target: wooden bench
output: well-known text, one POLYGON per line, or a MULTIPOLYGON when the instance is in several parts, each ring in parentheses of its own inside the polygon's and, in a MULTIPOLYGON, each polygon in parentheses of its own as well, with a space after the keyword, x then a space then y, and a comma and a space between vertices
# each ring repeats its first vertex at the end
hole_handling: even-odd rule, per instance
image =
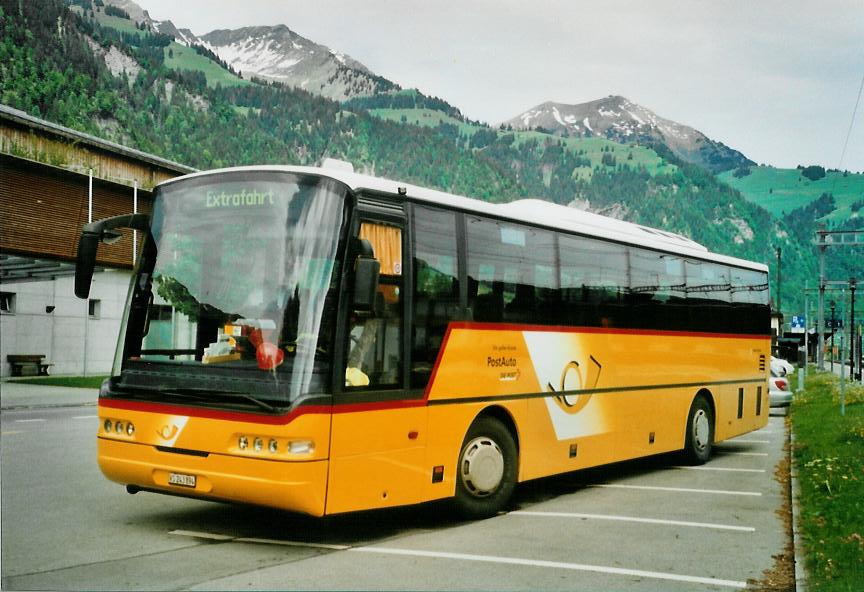
POLYGON ((11 366, 11 376, 38 376, 36 375, 47 376, 49 373, 49 369, 53 364, 43 362, 46 355, 32 354, 26 355, 7 355, 7 360, 11 366))

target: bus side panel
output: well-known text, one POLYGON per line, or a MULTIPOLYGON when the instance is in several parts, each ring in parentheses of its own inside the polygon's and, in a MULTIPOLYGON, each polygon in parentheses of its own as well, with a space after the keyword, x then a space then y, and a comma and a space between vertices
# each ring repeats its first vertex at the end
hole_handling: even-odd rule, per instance
POLYGON ((766 427, 769 417, 768 383, 767 385, 767 375, 765 383, 756 384, 752 383, 724 386, 719 397, 715 394, 715 399, 717 407, 716 430, 715 440, 720 441, 766 427), (738 418, 739 404, 741 408, 742 417, 738 418), (743 388, 743 398, 740 392, 743 388), (756 402, 761 397, 761 403, 756 402))
POLYGON ((430 432, 427 428, 427 407, 423 406, 341 412, 336 405, 333 415, 329 482, 326 513, 331 514, 359 510, 411 504, 426 500, 428 486, 431 480, 431 469, 426 462, 426 448, 430 432))
MULTIPOLYGON (((760 382, 759 355, 768 353, 767 341, 747 337, 592 330, 521 330, 517 327, 464 326, 452 328, 430 391, 430 400, 446 400, 451 406, 461 399, 494 398, 526 395, 528 421, 520 422, 520 481, 642 456, 683 449, 688 411, 696 394, 704 388, 711 394, 717 408, 716 427, 718 440, 757 429, 767 423, 767 403, 763 403, 758 416, 755 395, 760 385, 765 398, 765 382, 760 382), (741 419, 738 415, 738 388, 745 388, 741 419)), ((450 424, 465 432, 462 418, 450 424)))
POLYGON ((616 461, 616 434, 610 430, 567 432, 559 438, 550 419, 549 399, 534 399, 529 402, 529 414, 531 419, 526 430, 530 430, 531 437, 527 438, 523 451, 523 479, 532 479, 560 473, 567 472, 616 461))

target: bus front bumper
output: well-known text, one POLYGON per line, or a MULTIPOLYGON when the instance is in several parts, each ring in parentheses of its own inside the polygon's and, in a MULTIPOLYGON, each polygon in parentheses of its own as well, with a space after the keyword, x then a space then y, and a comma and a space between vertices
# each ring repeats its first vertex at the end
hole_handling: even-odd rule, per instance
POLYGON ((328 461, 277 461, 218 454, 199 456, 161 451, 150 445, 126 442, 99 437, 97 446, 98 462, 103 473, 108 479, 135 488, 177 495, 266 506, 320 516, 324 515, 328 461), (185 485, 170 484, 168 480, 185 481, 185 485), (189 477, 194 477, 194 486, 189 485, 189 477))

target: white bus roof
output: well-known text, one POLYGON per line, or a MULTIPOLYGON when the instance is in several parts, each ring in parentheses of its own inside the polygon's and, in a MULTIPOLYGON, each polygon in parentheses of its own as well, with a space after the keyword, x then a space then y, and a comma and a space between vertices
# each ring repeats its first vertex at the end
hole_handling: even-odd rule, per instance
POLYGON ((263 165, 230 168, 204 171, 172 179, 161 184, 166 185, 181 180, 220 172, 239 171, 277 171, 310 174, 334 179, 343 183, 356 192, 374 191, 419 202, 442 205, 461 210, 509 220, 518 223, 526 223, 639 246, 766 272, 768 268, 763 264, 710 252, 706 247, 681 235, 620 220, 538 199, 523 199, 507 203, 497 204, 405 183, 353 172, 346 167, 319 167, 263 165))

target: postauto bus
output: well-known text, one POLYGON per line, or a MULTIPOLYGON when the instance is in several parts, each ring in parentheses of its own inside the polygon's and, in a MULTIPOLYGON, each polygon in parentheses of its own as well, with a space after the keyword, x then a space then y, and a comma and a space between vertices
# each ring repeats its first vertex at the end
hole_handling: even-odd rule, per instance
POLYGON ((458 512, 471 517, 490 516, 506 506, 517 482, 678 449, 695 464, 707 461, 716 442, 766 426, 768 413, 767 358, 771 353, 767 266, 712 253, 683 236, 536 200, 494 204, 355 173, 349 168, 255 166, 196 173, 165 182, 156 187, 152 215, 130 214, 85 225, 79 245, 75 294, 87 298, 99 241, 112 240, 123 226, 146 233, 131 283, 112 371, 99 394, 98 462, 104 475, 135 493, 142 490, 282 508, 317 516, 452 498, 458 512))

